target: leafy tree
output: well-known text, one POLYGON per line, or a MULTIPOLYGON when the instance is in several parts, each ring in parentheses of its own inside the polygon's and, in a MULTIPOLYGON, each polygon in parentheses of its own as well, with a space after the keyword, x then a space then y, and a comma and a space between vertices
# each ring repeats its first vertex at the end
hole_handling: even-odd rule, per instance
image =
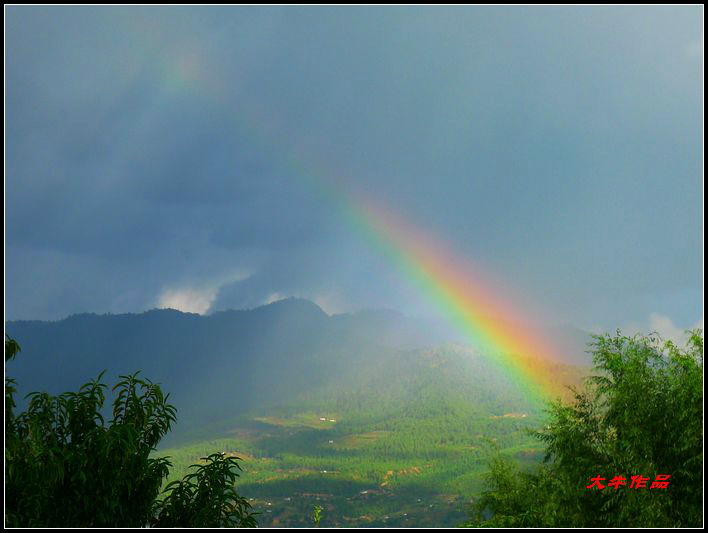
POLYGON ((575 401, 568 404, 559 401, 550 405, 548 425, 535 435, 547 445, 545 463, 536 471, 524 472, 507 460, 496 458, 487 477, 488 488, 472 506, 469 526, 516 527, 694 527, 702 525, 703 415, 703 340, 701 330, 691 332, 685 349, 678 348, 670 341, 664 342, 656 335, 627 337, 620 334, 595 336, 592 345, 596 374, 590 378, 584 391, 574 391, 575 401), (658 474, 671 475, 667 489, 650 489, 658 474), (631 475, 649 478, 646 488, 631 488, 631 475), (609 488, 607 483, 616 476, 624 477, 627 484, 609 488), (587 488, 596 476, 603 478, 604 489, 587 488))
MULTIPOLYGON (((14 426, 14 409, 16 405, 14 401, 14 394, 16 390, 15 386, 16 384, 15 380, 5 377, 5 423, 6 439, 13 436, 9 430, 14 426)), ((6 335, 5 346, 5 362, 9 361, 15 358, 17 354, 21 351, 19 344, 13 339, 6 335)))
MULTIPOLYGON (((233 486, 237 464, 234 458, 209 457, 205 466, 181 481, 168 485, 164 500, 159 501, 161 483, 169 475, 169 459, 150 456, 176 419, 176 411, 158 385, 135 374, 122 377, 113 390, 116 394, 110 422, 106 424, 102 413, 107 386, 101 382, 102 372, 97 379, 82 386, 78 392, 68 392, 57 396, 36 392, 29 395, 29 405, 26 411, 15 415, 15 381, 6 378, 5 395, 6 428, 5 441, 5 524, 16 527, 140 527, 148 525, 195 526, 229 525, 234 526, 254 526, 255 522, 248 503, 237 495, 233 486)), ((14 340, 6 336, 5 351, 6 362, 14 358, 21 349, 14 340)))
POLYGON ((234 483, 239 475, 236 470, 240 470, 237 457, 228 456, 223 452, 214 454, 202 459, 206 462, 201 465, 191 465, 196 471, 185 476, 182 480, 174 481, 165 488, 165 497, 155 503, 151 526, 156 527, 258 527, 254 515, 250 511, 251 505, 235 491, 234 483))

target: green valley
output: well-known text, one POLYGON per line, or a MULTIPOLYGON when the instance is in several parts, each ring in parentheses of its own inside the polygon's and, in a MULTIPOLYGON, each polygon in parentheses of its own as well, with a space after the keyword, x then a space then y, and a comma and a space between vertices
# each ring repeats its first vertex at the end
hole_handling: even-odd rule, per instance
POLYGON ((436 349, 404 352, 357 373, 344 375, 286 405, 214 425, 187 444, 161 449, 158 454, 170 456, 174 466, 171 475, 178 478, 187 473, 187 468, 209 452, 220 451, 242 458, 239 491, 262 513, 258 522, 265 526, 304 526, 311 523, 310 513, 316 504, 323 508, 322 526, 389 526, 456 525, 465 519, 469 498, 479 493, 490 457, 497 452, 529 465, 541 460, 542 448, 526 431, 539 425, 544 417, 540 406, 525 402, 524 395, 505 381, 505 377, 472 351, 459 345, 446 345, 436 349))
MULTIPOLYGON (((114 375, 138 368, 148 378, 160 382, 177 408, 177 423, 152 456, 169 456, 173 465, 168 481, 182 478, 199 459, 217 451, 240 458, 241 474, 236 488, 260 514, 257 521, 263 526, 310 526, 315 505, 322 507, 321 526, 388 526, 457 525, 466 519, 469 500, 480 492, 490 459, 498 453, 530 466, 540 462, 543 447, 527 432, 544 422, 544 404, 491 358, 430 325, 417 322, 395 313, 377 311, 330 316, 308 301, 289 300, 248 311, 220 313, 207 317, 169 311, 153 311, 139 315, 78 315, 56 323, 38 322, 8 323, 8 331, 24 341, 22 357, 13 362, 13 373, 23 390, 71 390, 77 377, 96 375, 105 367, 114 375)), ((580 380, 584 365, 559 363, 550 375, 560 383, 580 380)))

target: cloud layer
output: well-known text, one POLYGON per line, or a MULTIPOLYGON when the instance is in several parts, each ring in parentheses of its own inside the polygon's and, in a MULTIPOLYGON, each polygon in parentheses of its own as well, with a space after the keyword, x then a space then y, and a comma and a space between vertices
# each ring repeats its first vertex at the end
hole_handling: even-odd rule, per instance
POLYGON ((696 322, 685 327, 677 327, 671 318, 657 313, 651 313, 646 323, 631 323, 624 328, 624 333, 631 335, 639 333, 641 334, 656 333, 660 335, 662 339, 672 341, 679 346, 684 347, 689 337, 688 331, 699 329, 703 330, 704 326, 702 317, 696 322))
POLYGON ((6 13, 6 317, 11 318, 57 318, 79 311, 120 312, 170 305, 198 312, 257 305, 280 295, 312 298, 340 311, 380 305, 420 314, 434 311, 401 271, 352 228, 341 208, 315 184, 332 176, 371 195, 438 237, 459 255, 482 264, 528 298, 551 306, 564 319, 611 328, 659 312, 685 324, 702 317, 702 10, 698 7, 590 8, 462 7, 458 8, 104 7, 9 7, 6 13), (236 270, 249 276, 228 279, 236 270))

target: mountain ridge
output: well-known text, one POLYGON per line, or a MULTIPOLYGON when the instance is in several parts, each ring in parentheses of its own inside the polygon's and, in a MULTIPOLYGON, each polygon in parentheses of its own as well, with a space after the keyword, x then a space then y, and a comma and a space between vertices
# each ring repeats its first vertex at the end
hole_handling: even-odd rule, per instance
MULTIPOLYGON (((44 390, 54 394, 72 390, 106 370, 106 382, 113 383, 118 375, 141 371, 141 375, 161 384, 178 408, 182 425, 208 418, 232 417, 247 412, 295 403, 322 390, 331 390, 330 383, 340 383, 340 390, 355 393, 380 377, 367 369, 375 368, 392 382, 407 374, 406 365, 415 365, 426 352, 459 340, 435 323, 409 317, 392 310, 366 310, 348 314, 329 315, 315 303, 305 299, 289 298, 248 310, 229 310, 203 315, 168 309, 154 309, 139 313, 109 314, 81 313, 56 321, 11 321, 6 323, 6 332, 19 342, 23 350, 17 359, 6 366, 7 373, 18 381, 19 398, 29 391, 44 390)), ((473 382, 487 368, 482 365, 467 377, 473 382)), ((502 383, 507 379, 495 370, 488 370, 502 383)))

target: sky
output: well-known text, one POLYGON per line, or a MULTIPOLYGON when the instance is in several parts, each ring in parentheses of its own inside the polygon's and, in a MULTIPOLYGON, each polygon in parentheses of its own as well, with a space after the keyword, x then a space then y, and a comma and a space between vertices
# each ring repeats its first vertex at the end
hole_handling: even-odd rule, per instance
POLYGON ((663 328, 678 331, 703 321, 703 7, 35 7, 11 6, 5 8, 5 319, 58 319, 78 312, 119 313, 166 307, 201 313, 252 307, 292 296, 312 299, 331 314, 385 306, 418 317, 440 313, 431 300, 350 222, 345 191, 358 190, 423 232, 457 257, 476 264, 533 314, 537 308, 549 321, 594 330, 663 328))

